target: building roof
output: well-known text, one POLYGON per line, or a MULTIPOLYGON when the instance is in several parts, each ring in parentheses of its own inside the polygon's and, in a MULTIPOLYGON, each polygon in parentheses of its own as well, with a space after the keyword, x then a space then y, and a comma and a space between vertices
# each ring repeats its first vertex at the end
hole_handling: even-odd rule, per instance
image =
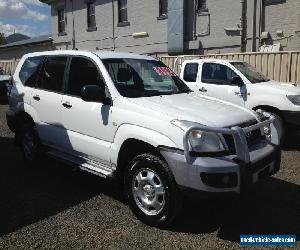
POLYGON ((52 39, 51 35, 42 35, 44 36, 35 37, 33 38, 20 41, 7 44, 0 46, 0 49, 5 48, 15 47, 25 45, 35 44, 47 42, 51 42, 52 40, 52 39))
POLYGON ((39 0, 40 2, 48 4, 51 4, 51 2, 55 1, 53 0, 39 0))

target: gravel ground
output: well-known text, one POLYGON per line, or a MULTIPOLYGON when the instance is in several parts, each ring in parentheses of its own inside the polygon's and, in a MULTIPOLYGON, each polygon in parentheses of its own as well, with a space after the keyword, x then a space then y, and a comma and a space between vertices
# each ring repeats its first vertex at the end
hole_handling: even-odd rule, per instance
POLYGON ((167 229, 162 230, 144 225, 135 218, 127 206, 115 191, 111 182, 78 170, 52 160, 45 160, 40 168, 33 170, 25 167, 18 149, 13 146, 13 135, 6 126, 5 113, 7 106, 0 106, 0 236, 0 249, 67 249, 71 248, 82 249, 208 249, 230 249, 239 247, 239 234, 296 234, 300 240, 300 173, 299 169, 300 157, 300 135, 294 134, 289 137, 283 153, 282 169, 276 176, 258 184, 246 197, 225 199, 187 200, 182 212, 176 221, 167 229))

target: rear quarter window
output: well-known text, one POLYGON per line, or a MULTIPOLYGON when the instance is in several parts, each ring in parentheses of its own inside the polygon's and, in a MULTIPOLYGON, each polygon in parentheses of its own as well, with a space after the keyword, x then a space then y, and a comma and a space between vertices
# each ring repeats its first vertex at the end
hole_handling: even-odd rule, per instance
POLYGON ((23 85, 26 86, 32 87, 36 86, 36 83, 39 72, 41 67, 43 63, 44 57, 42 56, 38 57, 31 57, 26 59, 23 64, 20 71, 19 76, 20 79, 23 85))

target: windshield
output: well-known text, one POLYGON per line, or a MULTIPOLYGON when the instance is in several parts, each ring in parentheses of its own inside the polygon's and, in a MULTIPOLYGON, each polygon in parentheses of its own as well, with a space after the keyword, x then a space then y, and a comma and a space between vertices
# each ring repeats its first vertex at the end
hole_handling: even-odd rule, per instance
POLYGON ((133 59, 102 59, 103 62, 107 70, 117 89, 122 96, 130 98, 146 97, 160 95, 166 95, 183 93, 187 93, 191 91, 179 77, 170 69, 161 62, 155 60, 133 59))
POLYGON ((271 81, 270 80, 260 72, 253 67, 249 64, 244 62, 231 62, 231 64, 239 70, 251 83, 255 83, 271 81))

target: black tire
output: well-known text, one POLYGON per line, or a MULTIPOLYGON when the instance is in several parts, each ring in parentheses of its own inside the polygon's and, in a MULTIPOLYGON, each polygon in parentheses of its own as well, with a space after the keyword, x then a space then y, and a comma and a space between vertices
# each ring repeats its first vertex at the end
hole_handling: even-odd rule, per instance
POLYGON ((128 202, 131 209, 138 219, 142 221, 142 222, 151 226, 164 227, 168 225, 176 216, 180 212, 182 205, 182 196, 172 174, 165 161, 154 155, 145 153, 135 157, 130 163, 129 166, 128 171, 125 177, 125 186, 127 193, 128 202), (139 183, 138 179, 138 175, 141 176, 147 172, 147 177, 153 175, 152 181, 144 180, 139 183), (156 210, 156 209, 150 205, 146 208, 144 206, 142 200, 150 201, 155 203, 157 207, 161 206, 161 208, 156 210), (141 195, 145 199, 140 199, 141 195), (162 189, 164 190, 164 194, 162 194, 162 189), (139 192, 135 190, 141 190, 139 192), (153 189, 155 190, 153 194, 153 189), (152 189, 149 187, 152 186, 152 189))
POLYGON ((21 136, 20 141, 21 139, 20 144, 23 157, 24 160, 27 166, 32 167, 36 167, 40 160, 41 156, 41 144, 37 133, 35 130, 33 125, 29 123, 26 123, 22 128, 20 135, 21 136))

